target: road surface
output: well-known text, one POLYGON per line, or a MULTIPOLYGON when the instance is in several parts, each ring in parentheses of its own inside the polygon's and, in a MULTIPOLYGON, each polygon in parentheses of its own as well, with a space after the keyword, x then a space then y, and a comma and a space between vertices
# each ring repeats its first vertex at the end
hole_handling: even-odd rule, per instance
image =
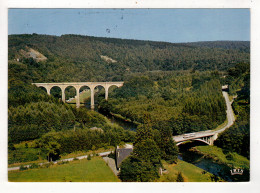
MULTIPOLYGON (((53 161, 54 164, 57 164, 58 162, 67 161, 72 161, 75 159, 73 158, 66 158, 68 159, 56 160, 58 161, 53 161)), ((108 156, 111 152, 112 151, 108 151, 106 152, 102 152, 97 154, 102 157, 104 156, 108 156)), ((8 171, 19 170, 20 168, 20 166, 16 166, 18 167, 12 167, 8 168, 8 171)), ((81 156, 75 157, 80 160, 81 159, 85 159, 89 156, 87 155, 83 155, 85 156, 81 156)), ((41 163, 38 163, 38 165, 43 165, 48 163, 50 162, 45 162, 41 163)), ((24 165, 24 167, 30 168, 28 167, 32 166, 30 164, 28 165, 24 165)))

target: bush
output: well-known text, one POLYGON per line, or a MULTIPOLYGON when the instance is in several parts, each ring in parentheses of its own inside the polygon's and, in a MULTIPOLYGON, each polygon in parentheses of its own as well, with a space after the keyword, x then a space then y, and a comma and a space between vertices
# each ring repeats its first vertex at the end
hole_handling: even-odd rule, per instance
POLYGON ((38 150, 37 149, 29 148, 18 148, 14 150, 9 150, 8 153, 8 162, 9 164, 16 163, 27 162, 31 162, 39 159, 38 152, 38 150))
POLYGON ((131 155, 122 162, 121 166, 121 170, 119 175, 120 179, 124 182, 151 182, 159 178, 158 168, 154 167, 152 163, 148 161, 144 161, 140 159, 136 156, 135 155, 131 155))
POLYGON ((49 163, 44 164, 43 163, 42 168, 48 168, 52 165, 54 165, 54 163, 53 162, 49 162, 49 163))
POLYGON ((216 182, 222 181, 221 178, 213 174, 210 176, 211 180, 211 181, 216 182))
POLYGON ((87 158, 87 160, 91 160, 91 155, 89 154, 87 158))
POLYGON ((68 164, 70 162, 68 161, 61 161, 56 163, 59 165, 68 164))
POLYGON ((23 171, 28 169, 29 168, 23 165, 21 165, 19 170, 22 171, 23 171))
POLYGON ((116 159, 116 155, 115 152, 111 152, 108 156, 109 158, 116 159))
POLYGON ((176 181, 179 182, 184 182, 184 179, 181 172, 178 172, 177 178, 176 181))
POLYGON ((35 163, 32 164, 28 167, 31 169, 39 168, 39 165, 35 163))

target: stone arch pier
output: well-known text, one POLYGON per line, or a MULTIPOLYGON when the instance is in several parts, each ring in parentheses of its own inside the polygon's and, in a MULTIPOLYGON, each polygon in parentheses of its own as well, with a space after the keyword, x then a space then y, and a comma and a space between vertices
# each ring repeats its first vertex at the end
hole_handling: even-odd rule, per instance
POLYGON ((63 82, 65 83, 32 83, 32 84, 37 86, 38 87, 43 87, 47 90, 47 94, 50 95, 50 91, 52 87, 56 87, 55 86, 60 88, 62 92, 62 100, 65 104, 65 89, 70 86, 73 86, 76 90, 76 97, 75 95, 76 103, 76 107, 79 108, 80 106, 80 101, 79 94, 80 88, 86 86, 90 88, 91 94, 91 109, 94 109, 94 91, 95 87, 100 86, 104 87, 105 91, 105 99, 108 100, 108 91, 110 86, 115 86, 119 87, 123 86, 124 82, 71 82, 67 83, 63 82))

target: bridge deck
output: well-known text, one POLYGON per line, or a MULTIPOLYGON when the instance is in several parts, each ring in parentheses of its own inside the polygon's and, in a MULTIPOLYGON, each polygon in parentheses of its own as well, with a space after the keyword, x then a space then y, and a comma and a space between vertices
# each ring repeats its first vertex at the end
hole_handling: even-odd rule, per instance
POLYGON ((176 141, 174 142, 179 142, 186 141, 198 138, 206 137, 215 135, 217 132, 218 131, 206 130, 208 131, 204 131, 198 132, 190 133, 174 136, 173 135, 173 139, 176 141), (188 135, 192 135, 192 136, 188 137, 185 137, 188 135), (191 134, 195 134, 193 135, 191 134))
POLYGON ((106 84, 111 85, 115 84, 115 85, 119 84, 123 84, 125 82, 62 82, 58 83, 33 83, 31 84, 40 85, 102 85, 106 84))

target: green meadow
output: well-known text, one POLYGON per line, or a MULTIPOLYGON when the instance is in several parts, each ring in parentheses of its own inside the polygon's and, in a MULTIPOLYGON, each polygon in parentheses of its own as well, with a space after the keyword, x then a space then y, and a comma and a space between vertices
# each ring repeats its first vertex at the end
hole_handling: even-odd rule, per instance
POLYGON ((45 168, 31 169, 23 171, 10 171, 8 174, 8 180, 11 182, 117 182, 121 181, 117 178, 109 167, 101 157, 94 157, 90 160, 85 159, 73 161, 66 164, 60 165, 55 164, 49 167, 50 168, 45 168))
POLYGON ((184 161, 178 159, 178 160, 177 164, 168 164, 167 162, 163 162, 163 165, 166 170, 166 173, 161 176, 159 180, 161 182, 176 182, 177 176, 180 171, 184 179, 184 182, 212 182, 211 178, 211 174, 202 169, 197 167, 194 165, 184 161))

